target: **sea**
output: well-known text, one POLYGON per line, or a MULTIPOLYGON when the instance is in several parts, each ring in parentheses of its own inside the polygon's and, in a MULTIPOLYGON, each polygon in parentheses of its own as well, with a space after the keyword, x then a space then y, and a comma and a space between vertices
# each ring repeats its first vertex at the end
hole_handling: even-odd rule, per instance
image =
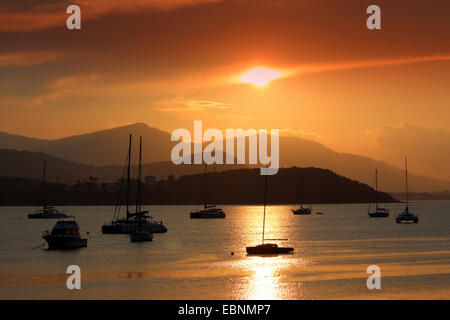
POLYGON ((0 207, 0 299, 251 299, 450 299, 450 202, 414 202, 409 205, 411 211, 419 215, 420 221, 416 224, 395 224, 394 217, 406 207, 401 203, 381 205, 392 210, 389 218, 368 218, 368 204, 315 204, 311 215, 295 216, 291 213, 292 206, 267 206, 265 239, 282 239, 265 241, 295 248, 294 254, 264 257, 246 255, 246 246, 260 244, 262 240, 263 206, 222 206, 226 214, 226 219, 189 219, 189 212, 195 210, 196 206, 144 206, 154 218, 162 221, 169 231, 164 234, 155 234, 152 242, 131 243, 128 235, 101 234, 101 226, 112 219, 114 210, 113 206, 80 206, 58 207, 74 217, 79 225, 82 236, 88 239, 88 247, 69 251, 48 250, 42 235, 43 231, 52 229, 57 220, 27 219, 27 214, 34 211, 36 207, 0 207), (70 275, 66 271, 71 264, 80 267, 80 289, 68 289, 67 282, 70 275), (379 286, 374 288, 374 276, 379 278, 379 286))

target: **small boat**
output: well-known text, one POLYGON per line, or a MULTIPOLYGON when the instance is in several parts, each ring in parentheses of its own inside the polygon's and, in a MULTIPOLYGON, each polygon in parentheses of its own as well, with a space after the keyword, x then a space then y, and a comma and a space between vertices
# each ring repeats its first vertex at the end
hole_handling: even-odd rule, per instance
POLYGON ((247 247, 246 250, 248 254, 253 255, 257 255, 276 254, 285 254, 294 251, 294 248, 286 247, 280 247, 279 248, 277 244, 268 243, 264 243, 253 247, 247 247))
POLYGON ((139 161, 138 170, 137 188, 136 199, 136 209, 135 222, 135 226, 134 230, 130 234, 130 240, 133 242, 148 242, 153 240, 153 234, 151 231, 141 228, 146 221, 145 214, 138 214, 147 211, 143 211, 141 207, 142 191, 141 185, 142 185, 141 171, 142 149, 142 137, 140 137, 139 161))
POLYGON ((194 219, 195 218, 225 218, 226 216, 225 212, 220 208, 218 208, 214 205, 206 205, 205 203, 203 210, 200 210, 195 212, 191 212, 190 214, 190 218, 194 219))
POLYGON ((407 163, 407 159, 405 159, 405 163, 406 183, 406 207, 404 211, 398 215, 395 219, 396 223, 418 223, 420 218, 413 213, 409 211, 408 187, 408 180, 407 163))
POLYGON ((375 211, 370 212, 370 206, 368 213, 369 217, 375 218, 384 217, 388 217, 390 213, 390 210, 385 208, 379 207, 378 204, 378 171, 376 168, 375 175, 375 191, 376 191, 375 195, 375 199, 376 207, 375 211))
POLYGON ((291 212, 295 215, 310 215, 312 212, 312 208, 308 207, 299 206, 301 207, 296 209, 291 209, 291 212))
POLYGON ((44 205, 42 208, 35 211, 31 214, 28 214, 28 218, 31 219, 47 219, 64 218, 68 218, 69 216, 55 208, 56 207, 44 205))
POLYGON ((267 183, 268 177, 266 174, 265 179, 265 186, 264 207, 263 222, 262 239, 262 243, 258 245, 254 246, 250 246, 246 247, 246 251, 248 255, 271 255, 286 254, 295 250, 291 247, 280 247, 274 243, 265 243, 265 240, 288 240, 286 239, 265 239, 265 218, 266 214, 267 194, 267 183))
MULTIPOLYGON (((131 158, 132 136, 131 134, 129 137, 129 144, 127 162, 125 166, 127 177, 123 176, 121 180, 124 185, 126 182, 126 217, 121 219, 120 214, 121 208, 120 197, 117 198, 118 200, 116 204, 112 221, 103 225, 101 229, 103 234, 129 234, 135 231, 138 220, 141 224, 141 230, 145 230, 154 233, 163 233, 167 232, 167 229, 161 221, 156 221, 152 216, 148 215, 148 211, 137 211, 133 213, 130 212, 130 197, 131 189, 130 191, 131 179, 131 158)), ((119 192, 119 196, 123 187, 121 184, 119 192)), ((139 189, 140 185, 138 185, 139 189)))
POLYGON ((51 232, 47 231, 43 233, 42 237, 48 244, 48 250, 61 249, 72 249, 79 248, 87 246, 87 239, 81 239, 79 231, 79 227, 75 221, 60 220, 56 223, 51 232))
POLYGON ((316 214, 321 215, 324 213, 319 211, 317 212, 316 213, 316 214))
MULTIPOLYGON (((34 211, 33 213, 28 214, 28 218, 31 219, 50 219, 61 218, 65 218, 69 217, 64 213, 55 208, 55 207, 42 204, 42 208, 34 211)), ((41 190, 45 188, 46 182, 46 160, 44 160, 43 173, 42 185, 41 190)))
POLYGON ((299 208, 295 208, 291 209, 291 212, 295 215, 310 215, 312 212, 312 208, 308 206, 303 206, 302 200, 303 194, 303 180, 301 176, 300 176, 299 180, 299 184, 297 188, 296 197, 296 201, 298 197, 299 192, 300 194, 299 208))
POLYGON ((198 210, 199 205, 202 197, 203 191, 205 187, 206 181, 207 166, 205 163, 205 171, 203 176, 203 180, 200 192, 200 196, 198 200, 197 207, 197 211, 193 212, 190 212, 190 218, 193 219, 197 219, 226 218, 226 213, 222 210, 224 209, 219 208, 214 205, 208 205, 206 201, 206 199, 203 208, 203 210, 198 210))

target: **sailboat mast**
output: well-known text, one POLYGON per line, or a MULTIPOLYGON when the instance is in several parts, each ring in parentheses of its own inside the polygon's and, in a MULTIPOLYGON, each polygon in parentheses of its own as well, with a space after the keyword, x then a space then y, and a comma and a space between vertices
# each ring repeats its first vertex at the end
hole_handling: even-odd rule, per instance
POLYGON ((44 197, 43 195, 42 197, 38 194, 38 198, 42 198, 42 205, 44 209, 45 207, 45 191, 46 190, 42 191, 45 187, 46 183, 46 160, 44 160, 43 169, 43 176, 42 180, 41 191, 39 193, 44 193, 44 197))
POLYGON ((130 171, 131 155, 132 137, 131 133, 129 136, 129 147, 128 154, 127 173, 127 184, 126 203, 126 215, 128 221, 130 212, 129 211, 130 193, 130 171))
POLYGON ((140 212, 141 208, 141 170, 142 150, 142 137, 140 137, 139 157, 138 170, 137 186, 136 203, 136 213, 140 212))
POLYGON ((376 175, 375 180, 376 190, 375 197, 376 203, 376 207, 378 210, 378 171, 376 168, 376 175))
POLYGON ((408 210, 409 199, 408 198, 408 169, 407 158, 405 158, 405 166, 406 182, 406 209, 408 210))
POLYGON ((265 182, 264 205, 263 225, 262 240, 262 244, 264 244, 265 234, 265 220, 266 212, 267 194, 267 185, 268 177, 269 176, 265 175, 265 182))
POLYGON ((204 210, 208 209, 207 208, 207 201, 206 196, 205 187, 207 176, 207 164, 205 161, 205 170, 204 183, 202 187, 202 193, 204 197, 204 210))

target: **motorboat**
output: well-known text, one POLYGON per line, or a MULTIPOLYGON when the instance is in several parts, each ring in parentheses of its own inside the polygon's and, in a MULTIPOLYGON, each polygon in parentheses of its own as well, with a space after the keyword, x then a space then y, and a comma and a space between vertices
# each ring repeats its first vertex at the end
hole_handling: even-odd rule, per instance
POLYGON ((80 237, 79 228, 78 224, 74 221, 70 220, 61 220, 56 223, 51 232, 47 231, 43 232, 42 237, 48 244, 48 250, 61 249, 73 249, 77 248, 86 247, 88 240, 80 237))

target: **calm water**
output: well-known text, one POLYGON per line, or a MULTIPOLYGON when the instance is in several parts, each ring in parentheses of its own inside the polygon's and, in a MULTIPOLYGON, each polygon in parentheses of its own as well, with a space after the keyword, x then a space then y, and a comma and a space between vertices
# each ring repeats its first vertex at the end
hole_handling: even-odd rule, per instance
POLYGON ((262 226, 262 206, 223 206, 228 216, 223 220, 190 220, 187 213, 195 207, 171 206, 147 206, 153 216, 162 220, 169 230, 168 234, 155 234, 153 243, 130 243, 128 235, 101 235, 100 226, 112 217, 113 207, 61 207, 68 213, 76 216, 83 234, 89 231, 87 248, 66 252, 46 250, 42 245, 41 232, 52 228, 56 220, 28 220, 25 215, 35 208, 25 207, 0 207, 0 298, 123 299, 349 299, 450 298, 450 202, 411 203, 411 210, 420 214, 420 224, 402 225, 394 224, 393 218, 404 206, 400 204, 390 204, 385 206, 392 209, 391 217, 383 219, 371 219, 366 216, 367 205, 314 205, 312 216, 292 216, 288 206, 272 206, 268 208, 266 228, 267 238, 288 238, 285 244, 295 247, 295 254, 275 257, 247 257, 244 246, 260 243, 262 226), (65 286, 67 265, 78 264, 82 271, 82 290, 69 290, 65 286), (382 290, 368 290, 366 286, 367 277, 366 268, 373 263, 381 268, 382 290), (325 215, 316 215, 315 211, 323 211, 325 215))

